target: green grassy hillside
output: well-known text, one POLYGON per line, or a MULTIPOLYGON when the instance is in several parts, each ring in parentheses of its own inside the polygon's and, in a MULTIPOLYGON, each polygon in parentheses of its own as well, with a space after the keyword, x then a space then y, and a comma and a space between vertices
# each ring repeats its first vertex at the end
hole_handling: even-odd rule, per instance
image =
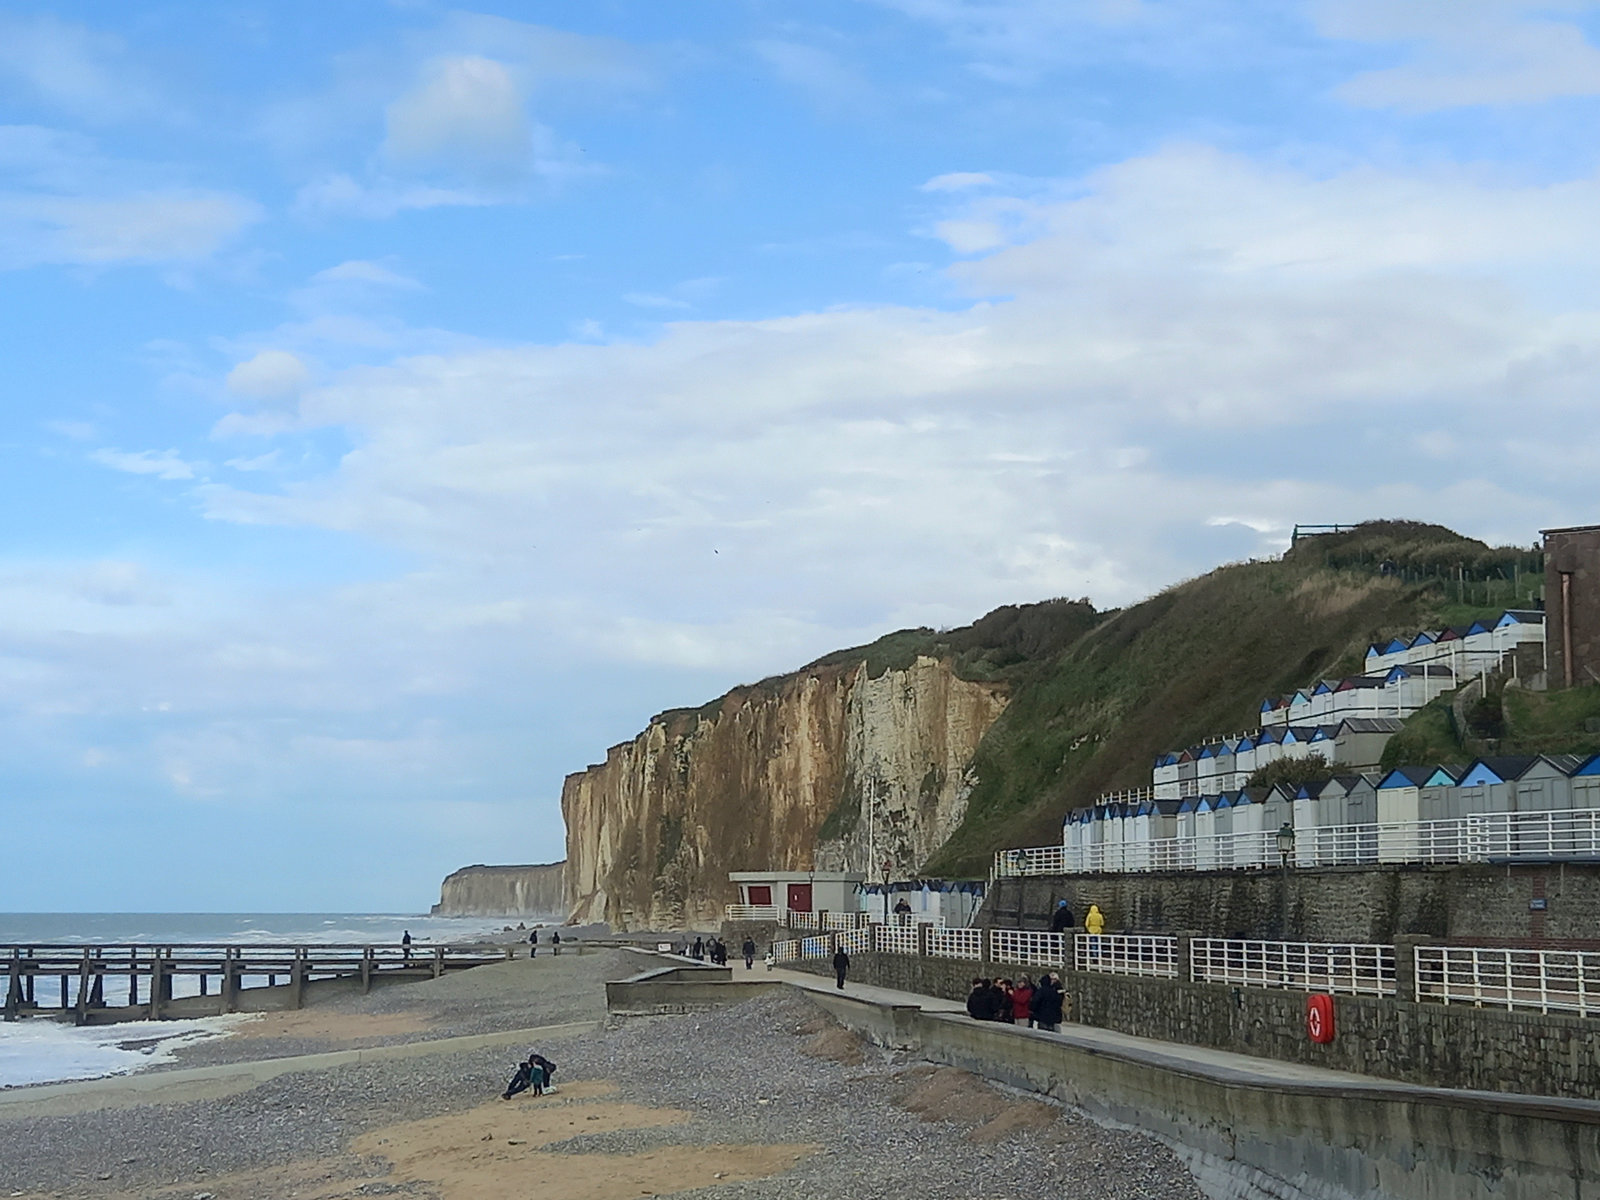
POLYGON ((1543 583, 1538 553, 1520 548, 1493 548, 1440 527, 1406 522, 1380 522, 1339 534, 1304 539, 1280 560, 1226 566, 1103 619, 1069 645, 1006 666, 1013 690, 1011 704, 985 737, 974 763, 978 780, 964 824, 925 868, 928 873, 983 873, 995 848, 1055 843, 1063 814, 1107 790, 1148 785, 1152 756, 1204 738, 1255 728, 1260 700, 1323 677, 1356 673, 1369 641, 1530 603, 1543 583))

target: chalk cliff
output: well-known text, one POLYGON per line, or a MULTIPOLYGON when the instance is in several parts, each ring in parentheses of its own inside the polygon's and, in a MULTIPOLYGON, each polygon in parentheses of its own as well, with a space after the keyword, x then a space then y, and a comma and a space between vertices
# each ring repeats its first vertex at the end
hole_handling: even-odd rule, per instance
POLYGON ((720 919, 723 904, 735 897, 727 872, 754 869, 851 869, 877 876, 886 857, 898 878, 916 870, 961 823, 972 782, 967 771, 978 742, 1006 705, 1007 684, 960 678, 948 659, 916 654, 904 664, 878 669, 867 659, 820 662, 805 670, 732 691, 706 708, 662 713, 637 738, 609 750, 604 763, 567 777, 562 796, 574 921, 608 920, 615 928, 706 926, 720 919))
POLYGON ((566 884, 566 862, 549 864, 492 866, 474 865, 457 870, 444 879, 441 890, 441 901, 431 909, 433 914, 447 916, 535 916, 545 918, 564 918, 569 906, 566 884))

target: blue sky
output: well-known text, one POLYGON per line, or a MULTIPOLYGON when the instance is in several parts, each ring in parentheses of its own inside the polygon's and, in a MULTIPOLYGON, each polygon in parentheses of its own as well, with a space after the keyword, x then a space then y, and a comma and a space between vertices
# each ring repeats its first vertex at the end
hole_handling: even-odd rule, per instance
POLYGON ((0 878, 0 909, 418 909, 456 865, 558 858, 560 781, 642 727, 649 716, 906 624, 958 625, 999 604, 1070 594, 1119 605, 1226 560, 1277 552, 1293 523, 1414 515, 1495 540, 1531 542, 1542 525, 1594 521, 1600 183, 1595 176, 1600 14, 1590 1, 891 0, 500 5, 471 11, 422 2, 274 3, 23 4, 0 9, 0 312, 5 373, 0 468, 0 818, 13 851, 0 878))

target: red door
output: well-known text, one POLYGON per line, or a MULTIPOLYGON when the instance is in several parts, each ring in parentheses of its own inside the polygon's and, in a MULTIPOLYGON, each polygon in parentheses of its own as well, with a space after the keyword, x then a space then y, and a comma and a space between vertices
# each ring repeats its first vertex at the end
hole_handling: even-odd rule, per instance
POLYGON ((788 888, 787 908, 791 911, 808 913, 812 911, 812 885, 808 883, 789 883, 788 888))

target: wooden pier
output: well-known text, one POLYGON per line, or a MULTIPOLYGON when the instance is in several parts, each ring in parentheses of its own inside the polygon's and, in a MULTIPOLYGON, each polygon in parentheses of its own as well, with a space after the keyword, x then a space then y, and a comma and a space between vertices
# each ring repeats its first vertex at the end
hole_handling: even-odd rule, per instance
POLYGON ((323 944, 45 945, 0 946, 0 970, 6 977, 3 1019, 10 1021, 22 1016, 69 1016, 79 1025, 146 1019, 179 1018, 302 1007, 308 986, 339 980, 365 994, 376 983, 439 977, 447 973, 512 959, 518 945, 379 945, 323 944))

